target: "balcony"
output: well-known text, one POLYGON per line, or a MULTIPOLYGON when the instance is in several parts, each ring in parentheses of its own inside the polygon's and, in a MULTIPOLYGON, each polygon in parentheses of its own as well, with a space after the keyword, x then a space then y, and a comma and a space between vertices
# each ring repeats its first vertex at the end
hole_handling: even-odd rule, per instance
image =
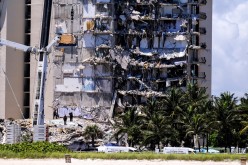
POLYGON ((195 74, 193 73, 191 74, 192 78, 197 79, 205 79, 206 77, 206 73, 204 72, 200 72, 196 73, 195 74))
POLYGON ((204 64, 206 63, 206 58, 205 57, 202 57, 198 58, 191 58, 189 61, 190 63, 195 64, 201 63, 204 64))
POLYGON ((205 35, 207 31, 206 32, 206 28, 202 27, 201 28, 200 26, 199 31, 200 34, 204 34, 205 35))
POLYGON ((179 0, 159 0, 160 5, 177 5, 179 2, 179 0))
POLYGON ((206 5, 207 4, 207 0, 188 0, 189 5, 190 4, 191 4, 195 5, 193 4, 197 5, 195 4, 200 5, 206 5))
POLYGON ((96 0, 96 4, 111 4, 112 2, 112 0, 96 0))
POLYGON ((198 74, 198 78, 200 78, 205 79, 206 77, 206 73, 204 72, 199 72, 198 74))
POLYGON ((206 43, 200 43, 199 45, 195 45, 193 44, 188 47, 190 49, 197 49, 195 50, 202 49, 206 49, 207 46, 206 43))
POLYGON ((201 12, 195 16, 197 17, 195 18, 202 20, 206 20, 207 18, 207 17, 206 13, 202 12, 201 12))

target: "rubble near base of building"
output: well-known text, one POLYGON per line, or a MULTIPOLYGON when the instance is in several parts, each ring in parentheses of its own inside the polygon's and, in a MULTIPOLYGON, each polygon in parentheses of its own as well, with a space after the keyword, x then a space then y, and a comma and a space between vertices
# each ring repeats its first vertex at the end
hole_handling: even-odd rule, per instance
MULTIPOLYGON (((49 142, 56 142, 63 145, 69 145, 75 141, 86 141, 83 136, 83 132, 84 130, 87 126, 96 124, 104 133, 105 136, 101 139, 98 139, 99 142, 103 142, 104 143, 108 142, 110 137, 112 137, 113 131, 113 125, 108 122, 102 123, 104 122, 99 122, 99 123, 92 120, 90 120, 79 118, 74 118, 73 121, 67 121, 67 125, 64 125, 64 122, 62 118, 58 118, 60 119, 49 120, 51 121, 45 121, 45 126, 46 126, 48 130, 48 134, 46 135, 48 143, 49 142)), ((15 124, 21 126, 21 135, 18 139, 17 143, 20 142, 32 142, 33 140, 33 129, 32 120, 2 120, 0 123, 0 144, 2 144, 6 143, 6 133, 7 135, 6 129, 7 125, 11 125, 15 124)))

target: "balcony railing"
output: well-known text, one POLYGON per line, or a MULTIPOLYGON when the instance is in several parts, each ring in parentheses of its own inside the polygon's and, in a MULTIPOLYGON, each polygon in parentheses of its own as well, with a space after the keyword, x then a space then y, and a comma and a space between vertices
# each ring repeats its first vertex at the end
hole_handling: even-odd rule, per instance
POLYGON ((205 64, 206 62, 206 58, 205 57, 201 57, 199 58, 192 58, 190 59, 190 63, 201 63, 205 64))
POLYGON ((207 18, 207 17, 206 13, 202 12, 201 11, 198 15, 197 13, 197 18, 199 19, 206 20, 207 18))
POLYGON ((199 33, 202 34, 206 34, 207 30, 206 32, 206 28, 202 27, 199 28, 199 33))
POLYGON ((205 5, 207 4, 207 0, 188 0, 188 3, 196 4, 205 5))
POLYGON ((198 72, 198 78, 201 78, 205 79, 206 77, 206 76, 205 72, 198 72))
POLYGON ((206 49, 207 46, 206 43, 201 43, 198 45, 193 45, 193 44, 188 47, 190 49, 206 49))
POLYGON ((205 79, 206 77, 206 73, 204 72, 199 72, 195 74, 191 74, 192 78, 199 79, 205 79))

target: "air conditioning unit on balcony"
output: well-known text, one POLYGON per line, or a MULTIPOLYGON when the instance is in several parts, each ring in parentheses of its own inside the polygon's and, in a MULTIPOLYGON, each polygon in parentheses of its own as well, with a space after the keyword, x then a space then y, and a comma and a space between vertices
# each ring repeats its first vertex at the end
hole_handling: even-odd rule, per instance
POLYGON ((199 28, 199 33, 202 34, 206 34, 206 28, 202 27, 199 28))

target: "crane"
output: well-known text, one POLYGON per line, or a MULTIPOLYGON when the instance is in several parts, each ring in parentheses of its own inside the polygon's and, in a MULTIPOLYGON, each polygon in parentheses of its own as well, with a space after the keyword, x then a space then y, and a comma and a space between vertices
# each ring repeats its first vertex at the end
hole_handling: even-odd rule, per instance
POLYGON ((29 46, 28 46, 14 42, 8 40, 2 39, 0 39, 0 46, 1 46, 5 45, 13 48, 16 49, 20 50, 24 52, 27 52, 35 54, 39 53, 41 50, 37 48, 29 46))
MULTIPOLYGON (((37 55, 39 55, 37 73, 37 81, 35 99, 34 113, 36 112, 37 116, 33 115, 34 137, 38 135, 39 136, 41 135, 41 138, 35 138, 39 140, 33 140, 36 141, 43 141, 45 136, 45 130, 44 132, 43 130, 42 135, 40 131, 35 131, 35 127, 38 126, 43 126, 44 128, 44 98, 45 82, 46 78, 47 62, 47 57, 51 51, 52 47, 57 44, 58 45, 61 39, 61 34, 56 34, 56 35, 49 43, 49 37, 50 21, 52 6, 52 1, 50 0, 44 0, 43 13, 41 32, 40 45, 39 47, 34 47, 15 42, 4 39, 0 37, 0 46, 5 46, 9 47, 26 52, 37 55)), ((1 31, 5 21, 5 15, 7 14, 6 9, 8 6, 8 1, 2 0, 0 3, 1 8, 0 13, 2 20, 1 18, 0 25, 0 31, 1 31)))
MULTIPOLYGON (((40 45, 39 47, 33 47, 7 40, 0 37, 0 46, 4 45, 24 52, 30 52, 28 53, 39 55, 37 73, 36 88, 35 92, 36 91, 34 100, 33 121, 33 126, 44 126, 44 99, 45 87, 46 75, 48 61, 47 63, 47 57, 51 51, 52 46, 59 46, 61 40, 62 42, 63 38, 63 37, 67 37, 67 35, 60 34, 56 34, 56 35, 49 43, 49 37, 50 23, 52 7, 52 1, 50 0, 44 0, 43 13, 41 32, 40 45)), ((71 18, 73 22, 74 11, 72 7, 71 14, 71 18)), ((74 40, 73 35, 71 35, 71 37, 74 43, 74 40)), ((2 29, 2 25, 0 25, 0 30, 2 29)), ((0 14, 5 15, 5 13, 0 13, 0 14)), ((4 0, 1 2, 5 2, 4 0)))
POLYGON ((1 39, 0 37, 0 46, 4 46, 3 45, 19 50, 20 50, 24 52, 28 52, 34 54, 41 54, 45 55, 42 62, 39 62, 38 69, 38 74, 39 80, 43 80, 43 81, 38 83, 38 88, 37 86, 38 91, 36 91, 36 94, 39 94, 39 97, 36 97, 35 102, 35 108, 37 108, 37 113, 39 114, 37 117, 37 122, 35 116, 33 120, 34 120, 33 124, 36 125, 44 125, 44 99, 41 98, 43 98, 45 82, 45 75, 47 67, 47 56, 50 52, 52 47, 53 46, 59 43, 60 39, 60 35, 58 35, 54 37, 54 38, 45 48, 41 48, 33 47, 25 45, 11 41, 5 39, 1 39), (43 75, 44 78, 40 77, 43 75))
POLYGON ((54 44, 59 42, 60 38, 60 36, 58 35, 44 48, 42 48, 40 49, 36 47, 33 47, 25 45, 11 41, 5 39, 1 39, 0 37, 0 46, 4 46, 3 45, 19 50, 20 50, 24 52, 28 52, 33 54, 37 54, 43 52, 50 53, 51 49, 51 48, 54 44))
POLYGON ((33 121, 33 125, 44 125, 44 98, 45 84, 47 65, 47 56, 50 52, 53 45, 58 44, 61 38, 59 34, 58 34, 45 48, 39 49, 40 57, 43 57, 39 59, 38 69, 37 71, 38 77, 36 91, 35 103, 33 121))

